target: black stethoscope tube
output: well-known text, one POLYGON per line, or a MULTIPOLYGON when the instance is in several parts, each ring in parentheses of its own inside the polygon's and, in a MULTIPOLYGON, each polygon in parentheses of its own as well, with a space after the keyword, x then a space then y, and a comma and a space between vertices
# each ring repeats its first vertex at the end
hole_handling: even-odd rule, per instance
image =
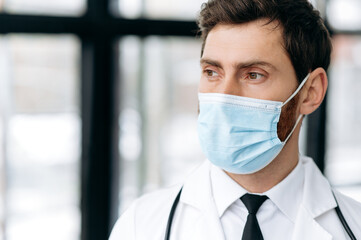
MULTIPOLYGON (((169 215, 166 229, 165 240, 169 240, 170 238, 171 229, 174 216, 176 208, 179 202, 180 197, 182 190, 183 187, 182 187, 176 197, 174 201, 169 215)), ((357 240, 352 231, 348 225, 339 207, 336 197, 334 195, 335 200, 337 204, 335 210, 345 230, 349 236, 351 240, 357 240)))
POLYGON ((349 226, 346 221, 339 207, 339 206, 338 202, 334 193, 332 192, 337 205, 335 209, 336 212, 345 230, 349 236, 351 240, 357 240, 349 226))
POLYGON ((174 216, 175 211, 179 201, 182 190, 183 187, 182 187, 176 197, 172 206, 168 220, 167 225, 165 237, 165 240, 169 240, 170 239, 170 235, 172 224, 172 223, 174 216))

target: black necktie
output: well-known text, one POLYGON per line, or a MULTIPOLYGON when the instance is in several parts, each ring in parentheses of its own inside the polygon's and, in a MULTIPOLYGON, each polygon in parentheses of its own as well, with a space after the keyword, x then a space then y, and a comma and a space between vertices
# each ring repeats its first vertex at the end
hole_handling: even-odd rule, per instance
POLYGON ((242 236, 242 240, 263 240, 263 238, 256 216, 256 214, 258 210, 265 200, 269 199, 268 198, 267 196, 264 196, 249 194, 248 193, 246 194, 240 198, 241 200, 245 205, 249 212, 242 236))

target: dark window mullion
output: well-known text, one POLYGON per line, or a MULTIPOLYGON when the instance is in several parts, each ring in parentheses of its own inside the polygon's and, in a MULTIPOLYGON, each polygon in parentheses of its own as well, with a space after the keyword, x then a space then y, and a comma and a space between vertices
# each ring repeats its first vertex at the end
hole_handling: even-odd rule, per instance
POLYGON ((319 108, 315 112, 308 116, 307 129, 306 145, 307 149, 307 156, 312 157, 316 164, 323 173, 324 171, 325 163, 326 141, 326 115, 327 95, 319 108))
POLYGON ((111 16, 109 10, 109 4, 110 0, 87 0, 87 8, 86 13, 85 15, 92 18, 110 18, 111 16))
POLYGON ((118 188, 118 170, 117 135, 118 131, 117 126, 117 99, 116 84, 113 65, 114 61, 114 51, 111 37, 100 37, 102 38, 82 39, 82 80, 83 96, 82 108, 83 122, 82 177, 82 199, 81 203, 82 219, 82 240, 90 240, 107 239, 112 225, 114 221, 114 202, 117 202, 117 191, 113 191, 118 188))

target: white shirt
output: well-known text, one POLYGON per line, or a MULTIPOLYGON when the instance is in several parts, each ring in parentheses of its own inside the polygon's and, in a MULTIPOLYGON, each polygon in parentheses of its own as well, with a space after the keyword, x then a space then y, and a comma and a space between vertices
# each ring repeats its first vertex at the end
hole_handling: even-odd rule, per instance
MULTIPOLYGON (((261 194, 269 197, 261 206, 256 215, 264 238, 265 240, 272 239, 283 239, 287 240, 292 239, 293 230, 297 215, 298 210, 302 200, 304 177, 304 170, 299 162, 290 174, 278 184, 266 192, 261 194)), ((212 192, 221 222, 226 240, 241 240, 243 231, 248 215, 248 210, 239 198, 248 192, 233 180, 221 169, 213 165, 211 166, 211 180, 212 192)))

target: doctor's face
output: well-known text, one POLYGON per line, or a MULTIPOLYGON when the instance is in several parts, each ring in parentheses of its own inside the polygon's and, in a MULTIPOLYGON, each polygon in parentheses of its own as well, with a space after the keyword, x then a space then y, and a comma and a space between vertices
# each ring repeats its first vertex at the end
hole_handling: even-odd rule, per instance
MULTIPOLYGON (((277 26, 274 22, 267 24, 267 20, 259 20, 248 23, 233 25, 220 24, 215 26, 210 32, 205 43, 201 64, 202 73, 199 88, 199 92, 204 93, 220 93, 247 97, 268 100, 284 102, 294 92, 298 85, 298 83, 294 69, 286 51, 283 47, 282 28, 277 26)), ((278 132, 279 138, 283 141, 291 130, 295 122, 297 113, 297 96, 283 107, 278 127, 278 132)))

